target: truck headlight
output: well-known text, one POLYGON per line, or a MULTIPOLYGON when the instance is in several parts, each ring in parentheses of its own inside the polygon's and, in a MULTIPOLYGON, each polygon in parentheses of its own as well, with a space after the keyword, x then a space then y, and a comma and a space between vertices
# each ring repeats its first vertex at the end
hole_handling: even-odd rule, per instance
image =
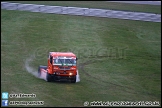
POLYGON ((69 73, 69 75, 73 75, 73 73, 69 73))

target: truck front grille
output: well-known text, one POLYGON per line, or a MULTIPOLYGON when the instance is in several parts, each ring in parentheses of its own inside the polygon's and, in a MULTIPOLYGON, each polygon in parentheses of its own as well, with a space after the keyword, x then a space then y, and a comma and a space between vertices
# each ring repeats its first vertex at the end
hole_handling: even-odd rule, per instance
POLYGON ((60 70, 70 70, 71 66, 59 66, 60 70))

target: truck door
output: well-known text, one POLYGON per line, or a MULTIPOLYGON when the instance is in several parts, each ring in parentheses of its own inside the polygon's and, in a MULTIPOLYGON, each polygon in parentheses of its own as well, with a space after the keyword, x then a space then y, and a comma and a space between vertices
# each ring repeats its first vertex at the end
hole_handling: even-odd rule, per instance
POLYGON ((51 55, 48 60, 48 71, 50 74, 54 74, 52 72, 52 68, 53 58, 51 55))

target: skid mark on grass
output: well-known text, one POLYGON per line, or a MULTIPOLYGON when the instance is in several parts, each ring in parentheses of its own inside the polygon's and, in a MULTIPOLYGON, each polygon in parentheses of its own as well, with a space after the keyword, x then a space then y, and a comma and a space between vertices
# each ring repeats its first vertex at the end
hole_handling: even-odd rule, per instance
MULTIPOLYGON (((98 51, 102 48, 106 48, 100 36, 100 34, 98 34, 100 26, 99 23, 94 23, 94 21, 87 21, 87 19, 78 20, 72 19, 69 19, 65 20, 61 27, 61 33, 60 31, 61 38, 60 38, 63 44, 66 46, 68 52, 70 50, 72 52, 76 54, 78 58, 80 58, 86 56, 92 55, 92 53, 94 54, 98 53, 98 51), (94 48, 96 49, 93 49, 94 48)), ((88 57, 87 59, 89 59, 88 57)), ((82 61, 83 63, 83 60, 82 61)))
POLYGON ((79 71, 77 69, 76 81, 76 82, 80 82, 80 78, 79 71))
POLYGON ((124 80, 125 80, 129 82, 130 85, 131 83, 131 86, 124 85, 123 86, 120 82, 116 81, 117 83, 110 82, 108 81, 104 81, 100 78, 94 76, 90 74, 85 70, 85 66, 89 65, 90 64, 94 63, 98 60, 91 60, 87 61, 83 63, 81 63, 79 67, 81 71, 89 77, 92 77, 88 79, 86 79, 86 80, 92 83, 103 86, 107 87, 111 87, 108 85, 104 85, 106 84, 110 84, 111 86, 112 87, 108 89, 119 89, 124 91, 125 92, 133 94, 137 94, 137 95, 141 93, 146 94, 150 96, 151 96, 155 95, 151 93, 148 93, 150 92, 144 89, 144 88, 140 86, 136 83, 127 79, 124 77, 123 76, 124 80), (140 89, 135 91, 134 88, 134 87, 138 87, 140 89), (91 80, 91 78, 95 79, 96 81, 91 80), (133 83, 133 87, 132 85, 133 83))

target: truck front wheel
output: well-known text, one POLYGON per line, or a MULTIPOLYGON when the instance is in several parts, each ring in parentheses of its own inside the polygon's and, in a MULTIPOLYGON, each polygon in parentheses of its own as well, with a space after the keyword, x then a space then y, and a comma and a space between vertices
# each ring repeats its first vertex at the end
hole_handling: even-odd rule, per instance
POLYGON ((47 82, 51 82, 52 79, 50 74, 47 72, 46 76, 46 80, 47 82))
POLYGON ((75 76, 71 79, 71 83, 76 83, 76 76, 75 76))

